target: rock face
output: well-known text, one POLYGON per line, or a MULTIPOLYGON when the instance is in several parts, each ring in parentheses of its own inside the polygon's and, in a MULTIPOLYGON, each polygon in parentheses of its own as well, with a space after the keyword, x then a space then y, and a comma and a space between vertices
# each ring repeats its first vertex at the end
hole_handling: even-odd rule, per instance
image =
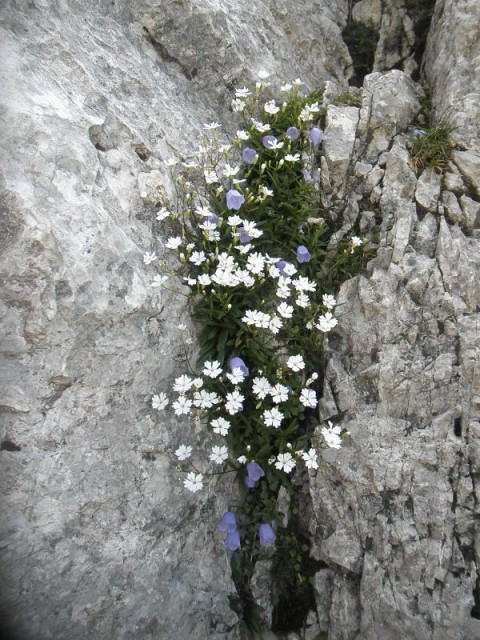
MULTIPOLYGON (((166 158, 187 159, 202 139, 203 123, 227 118, 231 89, 265 68, 281 81, 301 77, 312 90, 329 79, 339 92, 347 87, 348 53, 340 35, 349 15, 347 0, 236 2, 81 1, 5 1, 0 9, 2 77, 0 208, 1 294, 0 438, 2 621, 21 640, 79 639, 240 638, 239 626, 226 598, 233 590, 227 556, 216 531, 218 519, 234 496, 234 487, 223 481, 212 491, 186 495, 172 454, 185 438, 206 438, 199 427, 151 409, 151 394, 169 390, 173 378, 184 371, 180 322, 192 333, 187 310, 174 293, 150 287, 154 271, 142 261, 146 251, 163 258, 167 229, 155 220, 158 206, 174 196, 166 158)), ((313 513, 309 526, 314 555, 327 566, 316 574, 317 611, 309 617, 312 630, 328 632, 329 640, 425 639, 451 640, 480 637, 480 550, 475 525, 478 509, 480 383, 477 362, 479 347, 480 176, 478 150, 478 69, 474 61, 478 2, 438 0, 427 46, 425 70, 436 115, 451 112, 461 146, 442 181, 430 169, 416 177, 409 160, 407 127, 420 109, 421 88, 400 70, 366 76, 361 107, 328 106, 331 135, 324 149, 322 184, 330 184, 329 203, 344 215, 346 229, 358 224, 363 234, 378 228, 379 249, 367 272, 342 286, 338 328, 332 336, 321 419, 340 416, 352 435, 340 452, 328 451, 321 469, 309 479, 313 513)))

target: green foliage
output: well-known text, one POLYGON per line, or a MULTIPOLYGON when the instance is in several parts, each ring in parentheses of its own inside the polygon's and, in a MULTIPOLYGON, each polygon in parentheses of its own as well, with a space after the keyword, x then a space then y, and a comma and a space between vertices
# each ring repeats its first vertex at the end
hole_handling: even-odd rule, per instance
POLYGON ((426 167, 432 167, 436 172, 440 173, 444 171, 450 160, 455 146, 450 140, 450 135, 455 128, 445 122, 441 122, 438 126, 429 128, 415 138, 411 149, 412 163, 414 168, 417 173, 421 173, 426 167))
POLYGON ((376 48, 379 37, 378 29, 374 26, 373 21, 367 24, 363 22, 353 20, 348 22, 342 33, 343 39, 348 48, 352 61, 355 73, 355 77, 350 82, 357 87, 362 85, 364 77, 372 71, 373 67, 376 48))
POLYGON ((362 99, 360 95, 355 95, 347 91, 343 93, 335 97, 335 98, 332 102, 333 105, 340 106, 344 105, 349 106, 362 107, 362 99))
POLYGON ((263 88, 260 82, 245 101, 237 101, 236 110, 243 110, 243 134, 235 138, 233 152, 222 140, 214 124, 196 162, 188 163, 186 175, 175 176, 179 209, 176 215, 165 214, 180 263, 177 275, 190 286, 192 314, 200 326, 198 366, 217 364, 224 372, 201 380, 202 393, 214 395, 219 400, 198 410, 208 429, 212 429, 212 419, 228 417, 228 432, 225 436, 230 456, 225 465, 236 472, 244 496, 242 504, 234 506, 241 545, 231 556, 231 571, 238 595, 230 598, 231 605, 253 634, 262 630, 262 610, 252 597, 251 582, 256 562, 266 554, 259 540, 259 523, 265 523, 277 530, 278 544, 273 573, 281 594, 299 593, 298 603, 309 600, 311 568, 308 545, 292 524, 284 531, 276 506, 280 486, 295 495, 289 474, 297 463, 308 462, 308 452, 316 466, 314 442, 321 447, 323 439, 313 434, 317 424, 315 408, 321 391, 322 373, 326 360, 325 333, 337 323, 331 312, 335 304, 334 295, 341 283, 362 269, 369 254, 357 236, 336 237, 343 223, 321 206, 318 146, 310 141, 313 126, 323 119, 324 112, 319 91, 301 96, 297 85, 277 104, 261 102, 263 88), (250 370, 246 379, 232 383, 228 366, 231 357, 242 358, 250 370), (245 461, 261 465, 265 475, 245 492, 245 461), (219 282, 220 262, 231 261, 240 275, 238 282, 219 282), (262 399, 250 381, 262 378, 272 387, 284 388, 281 401, 271 389, 262 399), (227 398, 234 392, 242 395, 241 410, 228 410, 227 398), (255 311, 270 319, 266 326, 245 321, 255 311), (256 154, 254 161, 239 163, 239 156, 246 148, 256 154), (281 407, 279 424, 269 424, 266 414, 281 407), (253 225, 251 242, 242 242, 241 228, 253 225), (228 196, 234 190, 243 201, 237 206, 229 207, 228 196), (277 138, 277 146, 269 148, 264 139, 267 132, 277 138), (308 259, 298 259, 299 246, 308 250, 308 259), (279 260, 288 262, 289 272, 281 274, 279 260), (285 279, 288 294, 279 293, 281 277, 285 279), (282 466, 283 456, 291 456, 293 467, 282 466), (313 406, 301 396, 307 391, 313 394, 313 406), (291 307, 285 316, 278 311, 282 304, 291 307), (291 358, 303 360, 299 369, 292 365, 291 358), (250 257, 263 263, 257 272, 250 257), (286 135, 293 126, 299 136, 286 135))

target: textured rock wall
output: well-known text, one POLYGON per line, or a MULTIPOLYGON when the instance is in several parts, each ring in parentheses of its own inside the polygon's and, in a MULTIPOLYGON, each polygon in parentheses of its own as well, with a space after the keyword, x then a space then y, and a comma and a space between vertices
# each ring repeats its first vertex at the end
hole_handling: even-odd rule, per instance
POLYGON ((185 495, 171 456, 190 427, 174 416, 156 417, 149 406, 152 393, 168 390, 174 376, 183 371, 179 322, 189 322, 179 297, 150 287, 152 275, 142 262, 144 251, 155 251, 162 258, 165 232, 155 220, 155 186, 171 196, 171 186, 163 160, 172 157, 188 158, 201 140, 203 123, 224 118, 232 84, 241 84, 264 67, 282 80, 300 76, 313 88, 328 78, 341 84, 349 55, 339 36, 345 18, 345 2, 297 2, 290 20, 285 3, 197 2, 2 1, 1 5, 1 225, 1 433, 1 618, 24 640, 154 638, 235 638, 235 617, 228 607, 227 594, 232 591, 227 557, 215 532, 217 521, 233 492, 225 483, 211 494, 185 495), (326 46, 335 54, 323 55, 326 46))
MULTIPOLYGON (((317 574, 316 584, 319 628, 332 640, 392 638, 450 640, 480 637, 480 551, 478 533, 479 497, 479 314, 480 220, 478 136, 475 93, 478 88, 478 21, 472 20, 479 3, 438 2, 427 47, 426 69, 438 115, 447 112, 460 125, 456 138, 461 145, 443 178, 429 169, 416 177, 409 160, 409 133, 388 129, 387 113, 393 122, 414 121, 417 89, 398 71, 366 77, 355 142, 349 139, 355 150, 347 171, 349 183, 342 186, 343 200, 332 204, 358 213, 361 228, 368 229, 376 221, 380 223, 379 252, 365 273, 342 286, 338 328, 330 339, 331 357, 321 409, 322 418, 339 416, 352 435, 342 452, 327 451, 322 469, 311 479, 310 490, 314 515, 310 523, 315 556, 329 565, 317 574)), ((335 157, 329 159, 329 147, 336 148, 334 127, 326 151, 326 165, 335 166, 335 157)))
MULTIPOLYGON (((179 323, 189 319, 177 296, 150 287, 152 274, 141 258, 146 250, 163 256, 164 229, 155 221, 156 199, 173 195, 164 161, 171 157, 186 159, 202 138, 202 123, 228 118, 228 90, 266 68, 281 80, 302 77, 309 89, 331 80, 330 93, 345 89, 350 61, 340 33, 347 20, 348 1, 259 2, 115 1, 3 1, 0 12, 2 58, 1 161, 1 261, 0 480, 1 616, 22 639, 140 639, 238 638, 236 620, 226 601, 232 589, 227 558, 214 529, 234 489, 223 482, 209 494, 185 495, 176 475, 172 452, 196 427, 168 414, 160 419, 150 408, 151 393, 165 391, 183 368, 179 323)), ((381 4, 377 22, 384 25, 374 73, 365 79, 361 108, 328 106, 329 134, 321 164, 325 202, 344 216, 345 230, 358 221, 363 234, 379 229, 379 252, 366 273, 342 287, 338 330, 334 331, 321 418, 340 416, 352 434, 342 451, 326 453, 321 470, 310 478, 312 517, 308 524, 315 556, 327 565, 316 577, 317 606, 305 639, 326 630, 330 640, 424 639, 451 640, 479 637, 478 467, 479 454, 478 301, 480 180, 478 150, 478 41, 476 0, 438 0, 424 61, 436 115, 452 114, 461 146, 443 179, 428 170, 416 177, 409 162, 409 127, 419 109, 420 88, 402 71, 382 72, 400 61, 407 73, 414 68, 403 1, 381 4), (392 23, 405 31, 392 48, 386 36, 392 23)), ((354 9, 376 8, 379 3, 363 0, 354 9)))

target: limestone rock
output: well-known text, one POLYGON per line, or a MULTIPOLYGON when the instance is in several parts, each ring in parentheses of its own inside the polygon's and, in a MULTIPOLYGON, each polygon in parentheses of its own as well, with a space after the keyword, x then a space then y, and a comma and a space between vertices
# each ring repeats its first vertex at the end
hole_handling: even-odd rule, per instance
POLYGON ((352 19, 367 24, 371 21, 377 28, 380 26, 382 15, 382 7, 381 0, 361 0, 353 5, 352 12, 352 19))
POLYGON ((328 166, 329 176, 337 191, 344 185, 347 172, 351 159, 356 133, 359 115, 359 109, 355 107, 329 105, 327 109, 327 115, 326 138, 323 144, 325 156, 328 166))
POLYGON ((428 37, 424 61, 424 71, 428 82, 432 90, 432 103, 436 120, 446 119, 452 126, 457 127, 451 134, 452 139, 473 150, 480 151, 480 66, 477 61, 480 54, 480 40, 478 36, 478 25, 480 21, 480 4, 475 0, 465 0, 461 2, 450 0, 437 0, 428 37))
POLYGON ((415 198, 417 203, 422 209, 434 212, 436 210, 441 187, 441 175, 436 172, 432 169, 425 169, 418 179, 415 194, 415 198))

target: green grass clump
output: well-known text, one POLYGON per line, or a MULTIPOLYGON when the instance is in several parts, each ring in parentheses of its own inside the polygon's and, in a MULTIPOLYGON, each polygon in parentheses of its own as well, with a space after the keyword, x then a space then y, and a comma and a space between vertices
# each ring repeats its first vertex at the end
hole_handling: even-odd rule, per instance
POLYGON ((424 169, 430 167, 439 173, 443 172, 447 166, 451 158, 455 146, 450 139, 450 135, 455 128, 445 122, 441 122, 435 127, 431 127, 425 130, 425 132, 417 137, 414 142, 411 149, 412 163, 414 168, 417 173, 421 173, 424 169))

